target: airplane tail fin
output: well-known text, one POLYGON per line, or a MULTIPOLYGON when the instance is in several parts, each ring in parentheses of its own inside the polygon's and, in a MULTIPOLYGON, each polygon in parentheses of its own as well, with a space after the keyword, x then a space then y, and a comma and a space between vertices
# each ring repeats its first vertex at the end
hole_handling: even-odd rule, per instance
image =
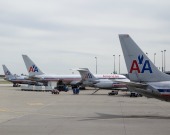
POLYGON ((4 72, 5 76, 6 79, 9 80, 14 79, 16 77, 12 74, 11 73, 8 68, 4 65, 2 65, 3 67, 4 72))
POLYGON ((81 76, 82 80, 87 81, 94 81, 98 79, 90 72, 88 68, 80 68, 76 70, 79 71, 79 72, 81 76))
POLYGON ((24 62, 26 66, 27 70, 29 74, 29 76, 41 75, 44 74, 37 66, 27 55, 22 55, 24 62))
POLYGON ((137 45, 131 38, 128 34, 120 34, 119 37, 121 45, 125 60, 126 66, 128 71, 129 77, 131 81, 142 82, 151 82, 164 81, 168 81, 170 80, 170 76, 164 73, 159 70, 158 69, 147 56, 137 45))

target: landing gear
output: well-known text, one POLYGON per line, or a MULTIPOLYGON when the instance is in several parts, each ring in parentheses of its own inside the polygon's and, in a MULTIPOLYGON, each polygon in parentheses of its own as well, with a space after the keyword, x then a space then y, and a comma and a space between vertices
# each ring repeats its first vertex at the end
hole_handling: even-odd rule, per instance
POLYGON ((14 82, 13 87, 20 87, 20 85, 15 83, 14 82))

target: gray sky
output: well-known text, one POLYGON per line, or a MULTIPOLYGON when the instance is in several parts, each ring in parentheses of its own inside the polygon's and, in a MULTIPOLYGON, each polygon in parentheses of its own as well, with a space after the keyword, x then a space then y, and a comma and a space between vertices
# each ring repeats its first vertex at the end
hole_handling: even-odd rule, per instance
MULTIPOLYGON (((44 73, 63 74, 69 74, 73 72, 68 69, 80 67, 87 67, 95 74, 95 57, 97 57, 98 65, 98 73, 109 73, 113 72, 114 60, 113 55, 116 55, 116 69, 118 72, 118 58, 120 54, 121 68, 120 66, 121 73, 127 73, 123 56, 118 37, 118 34, 129 34, 140 47, 143 51, 148 53, 150 59, 153 61, 154 57, 154 53, 156 53, 156 66, 161 67, 161 50, 166 50, 166 70, 170 70, 170 65, 169 61, 170 55, 170 0, 164 0, 158 1, 154 0, 74 0, 0 0, 0 44, 1 48, 0 59, 0 63, 5 65, 12 71, 10 72, 19 74, 23 73, 27 73, 21 54, 27 54, 40 68, 44 73)), ((0 74, 3 74, 3 70, 0 70, 0 74)))

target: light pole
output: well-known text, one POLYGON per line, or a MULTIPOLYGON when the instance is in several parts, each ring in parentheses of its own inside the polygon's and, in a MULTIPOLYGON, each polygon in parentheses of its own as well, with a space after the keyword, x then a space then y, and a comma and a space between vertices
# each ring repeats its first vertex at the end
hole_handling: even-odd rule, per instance
POLYGON ((97 57, 95 57, 96 61, 96 75, 97 73, 97 57))
POLYGON ((119 75, 120 73, 120 54, 119 56, 119 75))
POLYGON ((115 73, 115 55, 113 55, 114 59, 114 75, 115 73))
POLYGON ((165 65, 166 67, 165 62, 165 54, 166 50, 164 50, 164 73, 165 71, 165 65))
POLYGON ((154 66, 155 64, 155 57, 156 53, 154 53, 154 66))
POLYGON ((163 51, 161 51, 162 53, 162 73, 163 71, 163 51))

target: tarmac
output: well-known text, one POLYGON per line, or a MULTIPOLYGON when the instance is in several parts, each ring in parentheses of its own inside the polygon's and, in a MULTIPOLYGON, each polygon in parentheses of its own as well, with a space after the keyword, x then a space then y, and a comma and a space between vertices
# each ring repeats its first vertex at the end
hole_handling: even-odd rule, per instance
POLYGON ((0 84, 0 134, 3 135, 114 135, 170 135, 170 103, 162 101, 155 99, 149 99, 145 97, 130 98, 127 92, 119 92, 119 94, 114 96, 107 96, 109 90, 99 90, 95 95, 91 95, 95 90, 86 90, 80 91, 79 95, 73 95, 73 91, 66 92, 62 92, 58 95, 54 95, 49 92, 21 91, 19 87, 15 88, 8 84, 0 84))

